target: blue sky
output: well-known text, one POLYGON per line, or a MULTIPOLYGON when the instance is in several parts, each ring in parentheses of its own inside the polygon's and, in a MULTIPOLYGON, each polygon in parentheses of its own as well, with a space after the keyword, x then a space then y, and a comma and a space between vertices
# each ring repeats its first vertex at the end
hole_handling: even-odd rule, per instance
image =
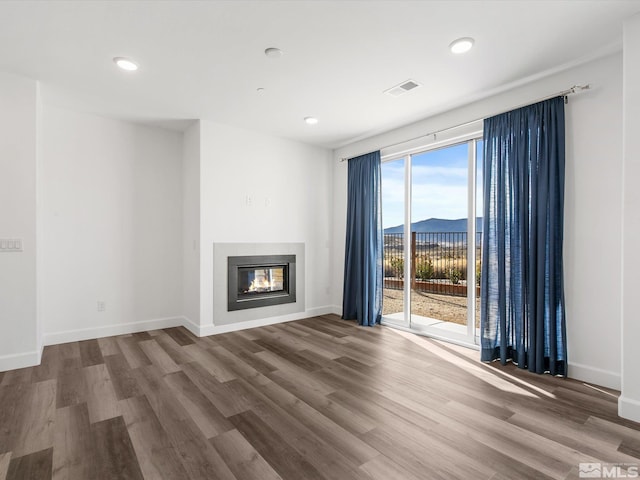
MULTIPOLYGON (((412 157, 412 222, 431 218, 458 219, 467 217, 467 143, 418 154, 412 157)), ((403 224, 404 180, 404 160, 382 163, 383 229, 403 224)), ((480 145, 478 157, 481 162, 482 149, 480 145)), ((481 198, 477 210, 481 212, 481 198)))

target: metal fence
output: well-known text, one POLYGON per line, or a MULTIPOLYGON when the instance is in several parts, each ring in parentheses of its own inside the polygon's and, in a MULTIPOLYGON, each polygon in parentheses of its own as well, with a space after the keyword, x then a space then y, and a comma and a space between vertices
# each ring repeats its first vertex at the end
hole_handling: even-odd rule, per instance
MULTIPOLYGON (((439 233, 411 232, 411 273, 410 282, 413 290, 459 296, 467 296, 467 259, 468 237, 466 232, 445 232, 439 233)), ((384 287, 392 289, 404 289, 404 234, 384 234, 384 287)), ((472 284, 479 286, 480 259, 481 241, 482 235, 479 231, 476 236, 476 277, 472 284)))

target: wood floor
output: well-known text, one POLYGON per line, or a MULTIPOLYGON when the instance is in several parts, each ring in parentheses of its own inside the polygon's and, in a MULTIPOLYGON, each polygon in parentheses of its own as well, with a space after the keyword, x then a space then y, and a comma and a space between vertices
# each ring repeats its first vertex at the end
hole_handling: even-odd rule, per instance
POLYGON ((479 353, 381 327, 363 329, 332 315, 198 339, 182 327, 46 347, 41 366, 0 373, 0 479, 156 479, 319 480, 516 479, 577 478, 580 462, 625 463, 626 467, 640 465, 640 425, 617 418, 617 392, 588 386, 576 381, 534 375, 513 368, 478 363, 479 353))

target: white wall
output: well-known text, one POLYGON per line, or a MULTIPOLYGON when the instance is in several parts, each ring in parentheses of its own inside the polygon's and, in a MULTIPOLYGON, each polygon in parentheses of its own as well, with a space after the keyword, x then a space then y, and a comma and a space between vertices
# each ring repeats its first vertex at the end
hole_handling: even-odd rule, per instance
POLYGON ((622 291, 621 274, 620 235, 622 227, 622 214, 620 207, 622 184, 622 55, 617 55, 584 67, 581 71, 566 72, 566 81, 576 83, 583 77, 594 86, 593 91, 571 97, 566 109, 567 146, 566 155, 564 254, 569 371, 571 377, 619 389, 621 364, 620 355, 620 302, 622 291))
POLYGON ((622 180, 622 61, 619 53, 540 80, 513 90, 378 136, 345 147, 335 152, 334 181, 334 228, 333 303, 341 306, 346 208, 346 162, 340 164, 337 159, 363 153, 435 131, 498 113, 565 89, 575 84, 590 83, 593 90, 571 97, 566 108, 567 151, 565 205, 565 285, 567 316, 569 376, 615 388, 620 388, 620 328, 621 270, 620 239, 622 216, 620 209, 622 180))
POLYGON ((183 215, 182 233, 183 243, 183 314, 190 323, 199 325, 200 321, 200 177, 200 122, 196 121, 184 134, 182 160, 182 187, 183 197, 182 201, 183 215))
POLYGON ((11 75, 0 73, 0 238, 18 238, 23 240, 23 253, 0 253, 0 371, 39 363, 40 353, 37 333, 36 238, 36 200, 37 120, 38 86, 35 81, 11 75))
POLYGON ((201 152, 200 179, 201 252, 200 292, 201 308, 200 327, 215 323, 213 316, 213 244, 227 242, 250 243, 286 243, 301 242, 305 244, 306 258, 306 296, 305 303, 307 312, 325 313, 330 302, 331 268, 330 246, 332 230, 332 156, 329 150, 224 125, 200 121, 201 152))
POLYGON ((180 324, 182 312, 182 134, 70 111, 44 104, 43 109, 43 153, 42 192, 44 208, 42 215, 44 241, 43 246, 42 298, 46 343, 54 343, 180 324), (97 301, 105 301, 105 311, 98 312, 97 301))
POLYGON ((622 323, 622 394, 619 400, 619 415, 640 422, 640 350, 638 346, 640 337, 640 324, 638 320, 640 309, 640 283, 638 279, 638 266, 640 262, 640 189, 637 184, 640 177, 640 60, 637 51, 640 46, 640 15, 636 15, 624 23, 624 126, 623 130, 624 146, 624 175, 622 256, 623 272, 622 323))

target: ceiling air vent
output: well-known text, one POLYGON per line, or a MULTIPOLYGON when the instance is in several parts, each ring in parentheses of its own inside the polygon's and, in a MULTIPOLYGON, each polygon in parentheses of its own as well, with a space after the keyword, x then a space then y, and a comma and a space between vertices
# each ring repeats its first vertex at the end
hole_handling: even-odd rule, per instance
POLYGON ((397 97, 410 91, 421 86, 420 84, 413 80, 408 80, 398 85, 384 91, 384 93, 394 97, 397 97))

